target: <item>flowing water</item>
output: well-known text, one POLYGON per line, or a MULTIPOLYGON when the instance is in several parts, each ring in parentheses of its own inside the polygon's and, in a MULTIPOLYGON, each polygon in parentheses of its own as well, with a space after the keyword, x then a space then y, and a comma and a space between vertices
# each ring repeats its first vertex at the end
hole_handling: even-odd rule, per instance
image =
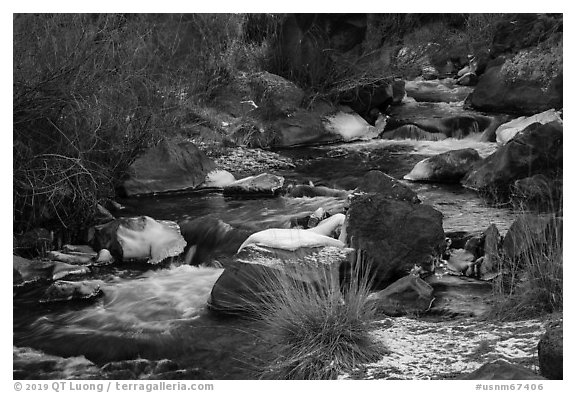
MULTIPOLYGON (((182 367, 199 368, 201 378, 252 378, 254 367, 266 358, 266 345, 255 333, 255 322, 212 315, 206 308, 206 302, 213 285, 223 270, 218 268, 196 267, 175 264, 161 267, 122 266, 95 271, 95 277, 100 280, 104 295, 93 305, 68 304, 49 306, 34 304, 32 295, 14 297, 14 345, 39 349, 60 356, 84 356, 99 365, 116 360, 140 358, 157 359, 168 358, 176 361, 182 367)), ((279 172, 287 181, 353 189, 358 179, 368 170, 377 169, 400 179, 422 158, 448 150, 474 146, 484 157, 496 149, 495 144, 479 142, 470 138, 462 140, 449 139, 437 142, 397 141, 377 141, 280 151, 297 162, 296 168, 279 172)), ((124 215, 147 215, 157 219, 181 220, 207 216, 217 217, 233 226, 257 230, 275 227, 288 227, 292 217, 306 216, 321 206, 328 210, 340 210, 343 206, 343 200, 331 197, 254 199, 229 199, 215 192, 139 198, 122 201, 127 207, 124 215)), ((443 213, 445 231, 479 231, 494 223, 504 233, 515 218, 510 210, 490 207, 474 193, 457 185, 413 184, 405 182, 416 191, 423 202, 430 204, 443 213)))

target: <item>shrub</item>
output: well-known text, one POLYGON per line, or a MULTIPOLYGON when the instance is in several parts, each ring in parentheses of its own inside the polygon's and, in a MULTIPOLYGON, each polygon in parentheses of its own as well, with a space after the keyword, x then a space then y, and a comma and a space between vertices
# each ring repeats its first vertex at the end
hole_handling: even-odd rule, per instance
POLYGON ((283 274, 273 275, 268 282, 272 288, 271 295, 265 298, 264 303, 255 310, 263 324, 263 335, 272 344, 274 356, 270 364, 263 367, 260 378, 269 379, 335 379, 339 374, 351 371, 360 364, 378 360, 384 354, 384 350, 375 343, 369 334, 369 323, 374 315, 374 305, 367 302, 369 291, 369 283, 366 277, 356 272, 351 281, 341 293, 339 279, 327 269, 320 274, 323 284, 322 288, 313 288, 303 282, 283 274))
POLYGON ((522 215, 518 221, 519 225, 520 242, 524 245, 521 249, 519 257, 513 258, 501 255, 499 259, 499 271, 504 272, 497 279, 494 285, 494 303, 492 314, 494 318, 506 320, 513 320, 537 317, 547 313, 561 312, 563 308, 563 247, 562 218, 551 219, 545 230, 541 231, 536 230, 529 225, 529 212, 523 211, 522 215))

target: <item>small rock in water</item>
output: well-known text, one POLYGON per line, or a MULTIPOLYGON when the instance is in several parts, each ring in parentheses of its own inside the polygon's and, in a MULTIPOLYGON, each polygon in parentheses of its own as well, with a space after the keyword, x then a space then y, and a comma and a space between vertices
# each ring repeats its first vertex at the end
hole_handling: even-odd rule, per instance
POLYGON ((44 295, 40 300, 41 303, 49 303, 76 300, 90 300, 95 298, 102 294, 99 281, 83 281, 79 282, 65 281, 56 281, 47 289, 44 295))

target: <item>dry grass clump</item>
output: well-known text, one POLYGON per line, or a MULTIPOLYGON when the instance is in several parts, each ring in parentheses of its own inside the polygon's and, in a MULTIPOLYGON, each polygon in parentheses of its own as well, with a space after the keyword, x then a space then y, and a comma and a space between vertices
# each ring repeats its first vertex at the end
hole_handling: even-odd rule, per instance
POLYGON ((369 291, 369 283, 366 277, 353 273, 353 279, 341 290, 338 276, 328 269, 319 274, 321 285, 315 286, 281 273, 270 278, 269 282, 272 286, 271 296, 266 297, 263 304, 258 305, 256 312, 263 325, 262 330, 265 339, 271 344, 274 355, 271 362, 262 367, 260 377, 264 379, 336 379, 340 374, 351 371, 360 364, 379 360, 385 350, 375 343, 369 333, 369 324, 375 313, 374 305, 367 302, 369 291))

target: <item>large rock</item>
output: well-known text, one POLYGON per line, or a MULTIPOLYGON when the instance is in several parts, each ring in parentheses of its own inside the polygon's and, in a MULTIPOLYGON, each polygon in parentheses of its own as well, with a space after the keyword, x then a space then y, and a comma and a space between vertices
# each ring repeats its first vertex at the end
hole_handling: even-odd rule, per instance
POLYGON ((542 380, 546 379, 534 373, 530 370, 524 367, 512 364, 504 360, 497 360, 485 364, 478 369, 468 374, 464 375, 457 379, 468 380, 542 380))
POLYGON ((305 230, 299 229, 272 228, 257 232, 251 235, 243 242, 238 251, 239 251, 250 245, 264 246, 268 248, 295 251, 302 248, 314 248, 327 246, 334 247, 344 247, 344 243, 339 240, 323 234, 317 233, 314 228, 305 230))
POLYGON ((340 111, 334 114, 326 116, 323 121, 324 128, 330 133, 338 135, 346 142, 357 140, 368 140, 376 138, 383 129, 379 130, 364 120, 361 116, 354 112, 348 113, 340 111))
POLYGON ((419 314, 428 310, 431 306, 433 299, 433 288, 428 284, 417 276, 411 274, 401 278, 381 291, 369 295, 367 301, 374 301, 378 311, 391 316, 399 316, 407 314, 419 314))
POLYGON ((396 90, 396 101, 398 100, 398 96, 403 95, 401 84, 397 82, 395 87, 393 82, 383 80, 374 83, 356 86, 352 89, 341 92, 338 98, 340 103, 348 106, 363 117, 367 118, 371 111, 375 109, 383 113, 394 102, 395 88, 396 90))
POLYGON ((295 111, 300 107, 305 95, 304 91, 297 86, 292 82, 280 76, 265 71, 254 73, 249 75, 249 84, 253 93, 253 100, 257 106, 263 110, 269 118, 288 114, 295 111))
POLYGON ((416 193, 411 189, 396 179, 378 170, 373 170, 368 172, 360 179, 357 188, 360 191, 368 193, 374 193, 392 199, 407 201, 413 203, 419 203, 421 202, 416 193))
POLYGON ((160 263, 167 258, 179 255, 183 252, 186 242, 180 233, 180 229, 176 223, 171 221, 158 221, 146 216, 118 219, 97 229, 94 240, 94 245, 97 250, 108 249, 117 261, 144 260, 152 264, 160 263))
POLYGON ((545 333, 540 340, 538 344, 538 356, 541 375, 549 379, 558 380, 563 380, 563 322, 561 320, 553 322, 548 325, 545 333))
POLYGON ((223 190, 225 196, 275 196, 279 194, 282 189, 284 182, 284 177, 265 173, 255 176, 250 176, 236 181, 224 187, 223 190))
POLYGON ((347 214, 346 227, 348 243, 352 247, 363 251, 369 265, 375 274, 375 285, 382 287, 409 273, 415 264, 431 269, 431 257, 440 253, 445 246, 445 237, 442 225, 442 214, 430 206, 391 199, 381 195, 372 193, 353 197, 347 214))
POLYGON ((466 101, 471 107, 481 111, 512 113, 530 115, 548 110, 552 108, 560 110, 563 106, 563 78, 561 73, 553 78, 548 87, 543 87, 539 81, 527 79, 519 79, 511 82, 506 74, 506 63, 489 68, 481 77, 477 85, 466 101))
POLYGON ((128 170, 129 178, 123 184, 123 191, 128 196, 183 190, 197 187, 204 182, 207 173, 215 169, 215 164, 191 142, 178 142, 165 139, 156 146, 149 149, 141 156, 137 158, 128 170))
POLYGON ((318 290, 322 288, 330 288, 334 285, 338 285, 338 270, 341 264, 349 261, 354 252, 349 249, 327 247, 310 251, 310 250, 294 253, 271 249, 248 247, 238 255, 236 263, 226 268, 214 285, 208 303, 209 309, 223 313, 237 313, 242 312, 257 313, 263 302, 272 297, 280 294, 292 285, 303 286, 312 290, 318 290))
POLYGON ((533 203, 541 209, 554 209, 556 201, 561 201, 563 189, 562 179, 558 179, 552 180, 542 174, 538 174, 536 175, 520 179, 515 181, 512 188, 512 195, 515 199, 530 203, 533 203))
POLYGON ((221 255, 227 256, 231 256, 236 253, 241 244, 247 239, 251 232, 245 230, 234 228, 230 225, 217 218, 209 217, 200 217, 195 219, 179 222, 180 230, 187 244, 184 250, 184 259, 185 263, 195 265, 208 262, 214 257, 221 255))
POLYGON ((404 179, 414 181, 442 182, 455 183, 459 182, 472 168, 481 158, 477 151, 471 148, 454 150, 431 157, 425 159, 417 163, 414 167, 411 172, 404 176, 404 179))
POLYGON ((558 111, 551 108, 550 110, 528 117, 523 116, 500 125, 496 130, 496 142, 501 145, 505 144, 520 132, 522 131, 530 125, 536 123, 544 124, 557 121, 562 125, 562 119, 558 111))
POLYGON ((552 122, 544 125, 537 123, 531 125, 505 145, 479 163, 461 182, 465 187, 482 192, 508 193, 513 182, 518 179, 541 173, 555 173, 562 170, 562 150, 563 138, 562 125, 556 122, 552 122))

